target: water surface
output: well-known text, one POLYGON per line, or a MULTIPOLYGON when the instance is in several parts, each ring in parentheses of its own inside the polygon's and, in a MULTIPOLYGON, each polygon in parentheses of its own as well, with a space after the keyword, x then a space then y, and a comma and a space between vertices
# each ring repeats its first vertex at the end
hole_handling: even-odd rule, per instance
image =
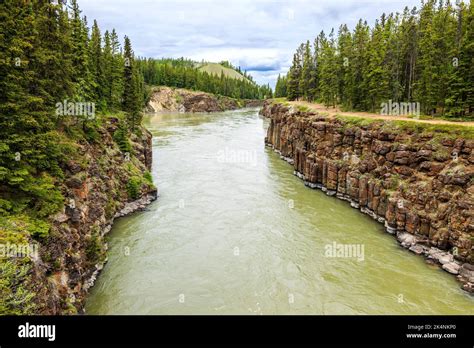
POLYGON ((259 116, 256 108, 215 114, 157 114, 147 116, 145 123, 154 136, 153 155, 153 174, 160 196, 147 210, 116 221, 109 237, 109 260, 93 288, 86 305, 88 314, 473 314, 474 299, 460 289, 454 277, 439 269, 428 266, 423 259, 399 247, 394 237, 385 233, 383 227, 345 202, 308 188, 293 173, 293 168, 263 144, 268 122, 259 116), (334 243, 364 246, 363 257, 332 258, 326 256, 326 246, 334 243))

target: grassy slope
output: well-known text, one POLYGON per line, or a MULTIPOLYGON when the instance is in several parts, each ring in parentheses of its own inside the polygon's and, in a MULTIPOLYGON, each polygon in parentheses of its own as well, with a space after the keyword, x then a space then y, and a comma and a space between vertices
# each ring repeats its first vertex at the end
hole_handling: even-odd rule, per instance
POLYGON ((199 72, 200 71, 205 72, 219 76, 221 75, 221 72, 224 72, 224 75, 230 77, 241 80, 246 79, 243 75, 236 71, 232 69, 225 67, 220 64, 216 63, 206 63, 203 65, 198 67, 199 72))

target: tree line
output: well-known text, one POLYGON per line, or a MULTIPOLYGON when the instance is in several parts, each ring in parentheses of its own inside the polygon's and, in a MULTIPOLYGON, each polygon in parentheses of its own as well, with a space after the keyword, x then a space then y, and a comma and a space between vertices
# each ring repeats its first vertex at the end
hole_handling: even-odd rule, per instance
POLYGON ((57 188, 57 181, 64 177, 63 169, 74 146, 70 139, 76 139, 79 134, 91 141, 99 137, 96 130, 100 120, 94 113, 112 112, 125 114, 126 133, 132 132, 141 121, 141 111, 144 107, 145 93, 143 77, 138 71, 129 37, 125 37, 123 49, 115 30, 107 31, 102 35, 96 20, 89 29, 86 17, 82 16, 77 1, 36 1, 6 0, 0 2, 0 198, 0 215, 30 210, 40 218, 45 217, 58 209, 63 200, 57 188), (94 105, 93 114, 77 115, 77 106, 94 105), (71 114, 76 117, 64 117, 71 114))
POLYGON ((64 170, 77 142, 87 141, 91 142, 100 140, 99 128, 105 114, 113 115, 124 119, 113 136, 122 151, 129 151, 128 137, 141 124, 142 112, 149 95, 146 83, 197 89, 238 98, 262 98, 271 96, 271 89, 267 86, 259 86, 244 72, 245 81, 199 72, 191 61, 170 59, 158 60, 136 58, 129 38, 125 36, 122 44, 115 30, 102 32, 95 20, 90 27, 86 17, 82 15, 77 0, 61 1, 4 0, 0 2, 0 216, 28 211, 41 219, 58 210, 64 201, 57 185, 64 177, 64 170), (77 113, 90 105, 94 107, 83 115, 77 113))
POLYGON ((138 66, 144 77, 144 81, 150 85, 163 85, 167 86, 201 91, 230 97, 240 99, 263 99, 272 97, 272 89, 267 85, 259 85, 255 83, 250 75, 233 66, 228 62, 221 62, 221 65, 234 70, 242 74, 243 78, 239 79, 225 75, 223 72, 219 75, 209 73, 205 71, 199 71, 197 63, 183 58, 177 59, 160 59, 144 58, 138 60, 138 66))
POLYGON ((300 45, 293 57, 292 65, 287 75, 278 78, 275 90, 275 97, 287 97, 291 100, 302 100, 323 102, 327 106, 341 105, 345 110, 379 111, 381 104, 389 101, 398 102, 419 102, 422 112, 429 115, 440 115, 452 117, 472 117, 474 113, 474 4, 458 1, 455 6, 449 1, 428 0, 423 2, 420 9, 406 7, 402 13, 382 14, 371 29, 366 21, 360 19, 352 33, 345 24, 340 26, 337 35, 333 28, 328 36, 322 31, 312 44, 308 41, 300 45))

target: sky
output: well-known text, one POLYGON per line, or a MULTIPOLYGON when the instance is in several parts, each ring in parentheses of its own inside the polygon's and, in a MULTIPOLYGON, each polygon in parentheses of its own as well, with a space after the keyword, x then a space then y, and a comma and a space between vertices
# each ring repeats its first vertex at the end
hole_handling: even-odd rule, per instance
POLYGON ((293 55, 299 44, 308 40, 312 42, 322 29, 327 33, 343 24, 347 24, 352 31, 360 17, 372 25, 382 13, 402 12, 405 6, 412 7, 421 5, 421 0, 219 0, 78 0, 79 4, 90 25, 95 18, 102 31, 115 28, 121 38, 125 35, 129 36, 136 56, 157 58, 168 57, 176 58, 185 57, 198 61, 202 60, 216 62, 227 60, 249 72, 259 84, 269 84, 274 87, 278 74, 285 74, 290 67, 293 55))

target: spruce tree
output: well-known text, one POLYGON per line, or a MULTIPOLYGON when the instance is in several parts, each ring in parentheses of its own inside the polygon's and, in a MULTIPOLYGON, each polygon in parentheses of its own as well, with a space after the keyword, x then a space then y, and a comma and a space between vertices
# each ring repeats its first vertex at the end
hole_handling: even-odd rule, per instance
POLYGON ((133 53, 130 40, 127 36, 125 36, 124 51, 124 80, 123 103, 123 109, 127 114, 127 122, 132 133, 141 122, 141 108, 142 106, 140 92, 140 80, 135 65, 133 53))
POLYGON ((339 29, 338 36, 338 55, 337 59, 338 71, 337 69, 339 103, 348 108, 352 108, 351 101, 351 94, 353 82, 352 79, 351 71, 352 49, 353 51, 352 42, 352 38, 351 34, 346 25, 342 25, 339 29))
POLYGON ((105 88, 104 73, 104 68, 102 48, 102 40, 100 30, 96 21, 94 19, 94 23, 92 28, 91 37, 89 43, 89 51, 88 53, 90 70, 92 77, 93 84, 92 85, 92 95, 94 100, 98 105, 99 110, 105 111, 107 103, 105 97, 106 92, 105 88))
POLYGON ((311 101, 314 100, 315 96, 316 78, 314 73, 315 69, 314 61, 310 43, 308 40, 304 46, 303 61, 300 83, 299 88, 305 100, 311 101))
POLYGON ((293 59, 293 63, 289 71, 288 78, 287 88, 288 100, 298 100, 302 95, 300 89, 300 82, 302 74, 302 53, 304 45, 302 44, 294 55, 293 59))

